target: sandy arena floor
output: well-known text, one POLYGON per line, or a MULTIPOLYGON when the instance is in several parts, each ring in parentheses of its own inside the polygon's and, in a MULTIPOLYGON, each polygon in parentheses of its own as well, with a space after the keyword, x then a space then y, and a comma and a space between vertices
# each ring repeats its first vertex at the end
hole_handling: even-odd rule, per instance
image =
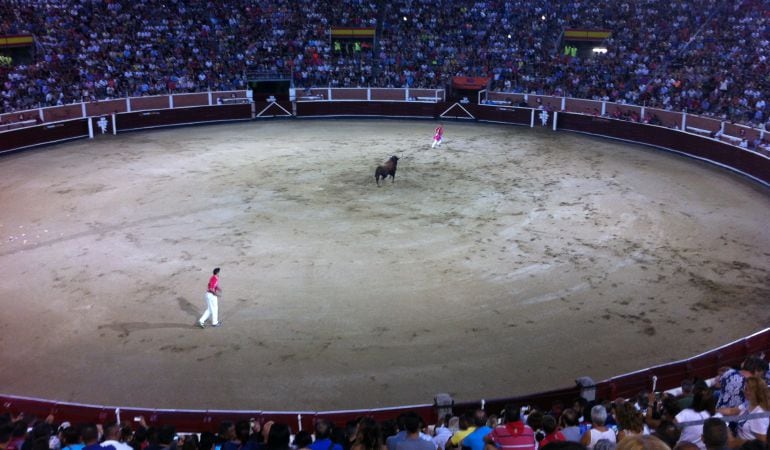
POLYGON ((196 127, 108 136, 0 157, 0 302, 0 384, 2 392, 86 403, 148 407, 319 410, 429 403, 437 392, 449 392, 459 401, 508 396, 568 386, 586 374, 596 380, 693 355, 766 327, 769 319, 770 191, 715 167, 667 153, 564 132, 470 123, 446 123, 445 146, 431 150, 432 121, 305 121, 295 120, 196 127), (221 328, 200 330, 192 325, 203 309, 205 285, 214 266, 222 266, 221 328), (392 154, 402 155, 395 184, 374 185, 373 169, 392 154))

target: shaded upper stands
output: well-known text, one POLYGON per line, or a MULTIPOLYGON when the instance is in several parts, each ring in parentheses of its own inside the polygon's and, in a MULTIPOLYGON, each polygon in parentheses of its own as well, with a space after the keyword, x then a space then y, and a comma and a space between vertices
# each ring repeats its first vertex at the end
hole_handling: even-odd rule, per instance
POLYGON ((569 96, 630 103, 718 116, 756 125, 768 121, 766 101, 770 93, 767 58, 770 35, 770 5, 767 0, 746 0, 736 3, 706 0, 693 7, 689 2, 593 0, 589 2, 513 1, 462 2, 441 0, 336 0, 317 3, 309 0, 254 0, 197 2, 148 0, 133 1, 119 0, 5 0, 13 7, 0 10, 0 34, 31 32, 37 37, 38 51, 36 64, 0 70, 2 111, 10 111, 84 100, 186 91, 243 89, 247 66, 257 70, 292 72, 297 86, 446 87, 452 75, 492 76, 494 90, 569 96), (607 53, 588 59, 564 57, 559 48, 560 31, 566 28, 604 28, 612 30, 607 53), (378 46, 358 52, 333 52, 328 34, 331 26, 379 26, 378 46))
POLYGON ((469 3, 401 0, 389 3, 383 43, 386 66, 382 80, 389 84, 412 83, 417 86, 438 87, 454 75, 489 75, 494 77, 493 89, 623 102, 727 117, 743 122, 764 123, 768 118, 765 101, 770 93, 770 83, 767 78, 770 31, 770 4, 766 1, 750 0, 732 4, 711 0, 700 2, 696 9, 689 3, 656 1, 622 2, 603 0, 584 2, 493 1, 469 3), (564 28, 600 28, 612 30, 612 37, 605 43, 609 52, 586 60, 562 56, 558 48, 559 35, 564 28))
MULTIPOLYGON (((70 102, 114 97, 147 95, 180 91, 230 90, 245 88, 245 71, 248 66, 267 71, 290 71, 290 67, 328 46, 326 34, 329 24, 359 26, 374 21, 374 10, 371 4, 352 0, 327 1, 321 4, 308 0, 277 0, 266 2, 254 0, 234 2, 215 0, 200 2, 149 0, 130 1, 120 0, 87 1, 67 0, 27 1, 5 1, 13 8, 2 8, 0 34, 31 32, 37 37, 37 63, 12 69, 0 69, 0 78, 4 82, 0 96, 3 111, 22 110, 38 105, 47 106, 70 102)), ((332 61, 323 60, 330 67, 332 61)))

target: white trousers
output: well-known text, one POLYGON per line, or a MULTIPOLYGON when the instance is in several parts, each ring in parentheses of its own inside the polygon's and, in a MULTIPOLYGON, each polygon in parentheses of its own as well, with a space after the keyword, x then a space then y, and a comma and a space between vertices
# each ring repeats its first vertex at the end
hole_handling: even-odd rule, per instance
POLYGON ((434 148, 438 145, 439 147, 441 144, 442 139, 436 139, 434 138, 433 142, 431 147, 434 148))
POLYGON ((203 324, 211 317, 212 321, 212 325, 216 325, 219 323, 218 318, 218 297, 210 292, 206 292, 205 297, 207 306, 206 310, 200 318, 199 323, 203 324))

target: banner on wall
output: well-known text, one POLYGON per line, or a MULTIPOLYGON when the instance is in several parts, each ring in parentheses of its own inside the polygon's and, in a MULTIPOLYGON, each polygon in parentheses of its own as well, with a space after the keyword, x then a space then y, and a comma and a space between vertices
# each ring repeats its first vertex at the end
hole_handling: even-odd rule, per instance
POLYGON ((490 80, 490 77, 474 77, 460 76, 456 76, 452 78, 452 87, 455 89, 460 89, 477 90, 486 89, 490 80))

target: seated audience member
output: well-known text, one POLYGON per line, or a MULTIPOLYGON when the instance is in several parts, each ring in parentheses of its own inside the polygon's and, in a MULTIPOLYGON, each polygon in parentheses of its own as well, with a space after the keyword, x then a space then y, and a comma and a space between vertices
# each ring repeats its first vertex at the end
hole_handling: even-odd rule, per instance
MULTIPOLYGON (((674 422, 678 425, 689 422, 701 421, 712 417, 715 413, 715 406, 716 402, 709 390, 704 390, 700 389, 695 392, 691 406, 680 411, 675 417, 674 422)), ((685 442, 691 442, 700 448, 700 450, 706 450, 701 438, 703 426, 698 424, 694 424, 683 427, 681 433, 678 443, 685 442)))
POLYGON ((83 450, 103 450, 99 443, 99 434, 96 425, 92 424, 88 424, 82 427, 81 434, 84 445, 83 450))
POLYGON ((578 442, 566 441, 553 441, 544 447, 540 447, 539 450, 587 450, 583 445, 578 442))
POLYGON ((560 418, 561 432, 567 441, 575 442, 579 443, 582 435, 578 419, 579 419, 578 414, 573 408, 566 408, 563 412, 560 418))
POLYGON ((459 422, 459 418, 453 417, 448 414, 444 417, 440 418, 434 430, 433 440, 438 450, 443 450, 447 442, 451 437, 454 431, 449 427, 450 421, 455 420, 455 422, 459 422))
POLYGON ((255 450, 257 445, 258 444, 251 439, 252 426, 249 420, 239 420, 234 427, 234 438, 222 444, 222 450, 255 450))
POLYGON ((705 420, 703 424, 702 441, 706 449, 707 450, 724 450, 727 448, 728 436, 729 431, 725 422, 719 418, 710 418, 705 420))
MULTIPOLYGON (((657 429, 660 424, 664 422, 673 422, 675 417, 680 411, 676 399, 672 396, 665 392, 660 394, 660 398, 656 398, 658 394, 650 394, 651 399, 650 400, 651 407, 647 408, 647 413, 645 419, 646 424, 652 429, 657 429)), ((673 442, 671 446, 676 445, 673 442)))
POLYGON ((550 443, 543 447, 540 447, 539 450, 586 450, 585 447, 577 442, 569 441, 555 441, 550 443))
MULTIPOLYGON (((206 431, 201 433, 200 436, 198 446, 198 450, 212 450, 214 446, 215 438, 214 433, 206 431)), ((261 433, 253 433, 252 438, 256 435, 261 436, 261 433)), ((134 450, 140 450, 139 448, 134 450)), ((256 447, 259 448, 259 446, 256 447)))
POLYGON ((333 425, 328 421, 324 419, 317 419, 314 426, 315 437, 314 442, 310 445, 311 450, 343 450, 342 446, 336 443, 333 443, 331 438, 333 425))
MULTIPOLYGON (((455 449, 459 448, 462 440, 472 432, 475 430, 475 425, 473 425, 473 416, 467 412, 460 416, 458 424, 459 429, 455 431, 451 438, 447 441, 446 446, 447 449, 455 449)), ((392 450, 389 443, 389 450, 392 450)))
POLYGON ((461 442, 463 449, 478 450, 484 450, 485 444, 485 438, 493 429, 487 425, 487 417, 485 412, 478 408, 473 415, 473 423, 475 427, 475 430, 467 435, 461 442))
POLYGON ((652 434, 654 436, 663 441, 668 446, 672 448, 676 445, 680 435, 680 430, 673 421, 666 420, 662 420, 658 426, 652 434))
POLYGON ((176 448, 183 450, 200 450, 200 445, 199 447, 200 442, 199 438, 197 434, 189 434, 184 436, 180 436, 180 440, 177 443, 176 448))
POLYGON ((594 446, 594 450, 616 450, 617 444, 616 442, 613 442, 607 439, 599 439, 594 446))
POLYGON ((542 425, 544 416, 542 412, 536 409, 532 409, 526 417, 525 421, 528 426, 534 431, 535 435, 536 442, 540 443, 545 436, 542 425))
MULTIPOLYGON (((268 436, 265 445, 265 450, 290 450, 290 443, 291 431, 287 424, 280 423, 273 423, 269 429, 268 436)), ((331 447, 327 445, 327 449, 331 447)))
POLYGON ((680 383, 681 390, 681 394, 676 397, 677 403, 680 409, 684 409, 690 407, 692 403, 694 392, 694 383, 692 380, 686 379, 680 383))
MULTIPOLYGON (((133 438, 134 434, 132 427, 128 423, 124 423, 120 428, 119 442, 123 443, 127 445, 132 448, 130 444, 133 438)), ((197 448, 197 442, 196 445, 197 448)))
POLYGON ((111 423, 104 426, 103 431, 103 439, 101 443, 102 447, 112 447, 116 450, 133 450, 131 446, 125 443, 120 441, 121 426, 117 423, 111 423))
POLYGON ((617 445, 616 450, 671 450, 671 447, 669 446, 663 441, 652 435, 638 435, 636 436, 631 436, 625 439, 617 445))
POLYGON ((755 357, 750 357, 743 361, 739 370, 731 369, 726 370, 719 376, 718 381, 720 391, 718 401, 716 406, 717 410, 724 408, 734 408, 738 407, 746 401, 744 394, 744 387, 746 379, 753 376, 760 378, 764 378, 768 368, 768 363, 762 359, 755 357))
POLYGON ((34 424, 31 431, 28 435, 27 441, 23 444, 22 449, 27 450, 50 450, 50 446, 53 433, 53 428, 51 424, 53 417, 51 416, 47 421, 33 422, 34 424))
POLYGON ((695 444, 691 442, 685 441, 679 441, 672 450, 699 450, 699 447, 695 444))
POLYGON ((353 441, 350 450, 387 450, 387 446, 385 445, 380 426, 372 417, 364 417, 359 420, 353 441))
POLYGON ((62 427, 66 424, 69 426, 65 427, 61 433, 61 438, 62 450, 82 450, 84 444, 82 443, 80 431, 78 427, 70 425, 66 422, 62 427))
POLYGON ((234 423, 228 420, 220 423, 215 445, 215 450, 229 450, 229 448, 239 445, 237 438, 234 423))
POLYGON ((396 434, 391 436, 386 439, 386 444, 389 450, 394 450, 399 442, 405 439, 408 433, 406 429, 406 423, 408 419, 416 417, 420 424, 420 430, 419 434, 420 438, 433 443, 433 438, 427 434, 422 432, 422 428, 424 424, 420 415, 413 411, 408 412, 400 415, 397 421, 398 427, 400 431, 396 434))
POLYGON ((25 420, 17 420, 12 424, 13 428, 11 432, 11 436, 7 446, 6 445, 6 450, 21 450, 23 444, 27 437, 28 430, 29 426, 25 420))
POLYGON ((432 441, 422 438, 421 428, 423 424, 421 417, 415 413, 407 415, 404 419, 404 425, 406 433, 404 439, 397 442, 396 446, 396 450, 435 450, 435 446, 432 441))
POLYGON ((292 443, 292 447, 297 450, 309 450, 309 447, 313 440, 312 438, 312 434, 305 430, 297 432, 292 443))
POLYGON ((536 444, 534 431, 521 420, 521 410, 516 404, 507 404, 504 409, 503 416, 505 423, 494 428, 492 432, 485 437, 486 449, 491 450, 497 449, 504 450, 535 450, 536 444))
POLYGON ((627 437, 630 436, 646 434, 645 431, 644 417, 631 402, 624 402, 616 406, 616 420, 618 427, 618 432, 616 437, 618 442, 627 437))
POLYGON ((545 434, 544 438, 540 441, 539 446, 541 447, 546 445, 552 442, 560 441, 564 441, 567 439, 564 435, 558 428, 556 420, 553 416, 549 415, 543 416, 542 425, 543 431, 545 434))
POLYGON ((759 440, 751 440, 743 443, 739 448, 739 450, 767 450, 766 446, 764 442, 759 440))
MULTIPOLYGON (((128 444, 132 447, 133 450, 144 450, 148 443, 148 430, 145 426, 141 426, 137 428, 128 444)), ((213 450, 213 433, 205 432, 201 434, 203 435, 208 434, 212 436, 211 444, 208 448, 203 446, 203 442, 199 443, 199 450, 213 450)))
POLYGON ((616 442, 616 436, 614 431, 606 426, 607 416, 607 412, 604 406, 600 405, 597 405, 591 408, 591 420, 592 428, 586 431, 581 438, 581 444, 585 446, 588 450, 592 450, 597 442, 602 439, 606 439, 611 442, 616 442))
MULTIPOLYGON (((718 411, 724 415, 738 415, 770 412, 770 390, 764 380, 765 379, 752 376, 745 379, 744 396, 747 402, 735 408, 722 408, 718 411)), ((737 432, 735 438, 729 440, 728 445, 731 448, 738 448, 747 441, 756 440, 767 442, 767 431, 770 424, 770 418, 766 417, 759 417, 745 420, 738 423, 737 432)))
POLYGON ((173 447, 174 443, 174 439, 176 436, 176 428, 172 425, 163 425, 158 429, 157 434, 157 442, 152 442, 147 446, 145 450, 167 450, 173 447))

